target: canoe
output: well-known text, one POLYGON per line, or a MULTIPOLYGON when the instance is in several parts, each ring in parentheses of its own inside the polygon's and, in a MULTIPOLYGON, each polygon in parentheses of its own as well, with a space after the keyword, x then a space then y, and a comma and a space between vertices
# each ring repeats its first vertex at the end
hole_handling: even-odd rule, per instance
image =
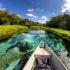
POLYGON ((31 56, 28 61, 25 65, 23 69, 21 70, 67 70, 67 68, 66 67, 56 54, 43 42, 41 41, 40 43, 31 56))

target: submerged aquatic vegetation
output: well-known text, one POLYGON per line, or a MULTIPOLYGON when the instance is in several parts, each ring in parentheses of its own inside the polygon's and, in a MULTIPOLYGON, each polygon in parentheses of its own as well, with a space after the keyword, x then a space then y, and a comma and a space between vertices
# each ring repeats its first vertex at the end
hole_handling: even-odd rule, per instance
MULTIPOLYGON (((22 62, 25 63, 25 60, 27 57, 25 57, 25 50, 28 50, 29 49, 29 45, 27 46, 26 43, 25 44, 23 42, 21 43, 17 40, 17 37, 14 37, 14 38, 13 37, 9 39, 5 42, 0 43, 0 70, 4 69, 9 68, 9 67, 12 62, 16 61, 14 64, 15 65, 18 59, 20 59, 19 61, 21 61, 22 58, 22 56, 24 61, 22 62), (24 48, 25 50, 23 50, 24 48), (21 45, 21 44, 23 44, 21 45), (20 46, 19 45, 20 45, 20 46), (21 49, 22 49, 22 50, 21 49), (25 57, 25 58, 24 57, 25 57)), ((14 67, 14 66, 13 67, 14 67)), ((12 67, 11 68, 12 68, 12 67)))
POLYGON ((66 39, 70 41, 70 31, 65 30, 61 29, 53 28, 40 26, 31 26, 32 29, 41 30, 43 30, 51 32, 58 35, 59 36, 64 37, 62 38, 66 39))
POLYGON ((14 62, 16 62, 13 64, 15 65, 11 67, 15 68, 16 67, 15 64, 18 65, 16 66, 20 68, 21 67, 22 69, 22 65, 26 63, 29 57, 35 49, 32 51, 30 50, 33 49, 35 47, 36 48, 40 41, 43 41, 56 53, 60 52, 63 48, 64 50, 64 45, 61 37, 57 37, 59 36, 52 34, 54 33, 50 33, 46 32, 45 34, 45 31, 41 30, 43 31, 31 31, 27 33, 21 33, 21 34, 16 36, 16 34, 14 38, 14 36, 10 38, 10 39, 5 42, 1 42, 0 45, 0 50, 1 54, 0 52, 1 59, 0 60, 2 60, 1 64, 4 64, 2 65, 1 66, 1 70, 2 68, 9 69, 10 69, 10 65, 14 62), (17 60, 21 59, 19 60, 21 60, 20 66, 19 67, 19 63, 16 64, 17 60), (26 54, 23 53, 27 52, 26 53, 26 54), (3 55, 5 56, 2 56, 3 55))

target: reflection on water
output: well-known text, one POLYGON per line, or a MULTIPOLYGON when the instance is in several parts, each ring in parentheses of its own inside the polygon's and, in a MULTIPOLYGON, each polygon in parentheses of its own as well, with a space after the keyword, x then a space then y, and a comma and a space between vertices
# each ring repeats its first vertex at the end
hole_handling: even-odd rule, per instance
MULTIPOLYGON (((16 69, 18 66, 16 64, 20 63, 17 61, 20 61, 21 57, 20 55, 24 54, 22 53, 24 52, 19 51, 19 48, 21 47, 17 47, 17 44, 20 42, 24 44, 26 43, 24 42, 28 42, 31 47, 31 49, 35 47, 37 47, 37 45, 38 45, 40 41, 44 41, 57 55, 61 55, 62 53, 61 54, 58 52, 66 51, 65 47, 64 49, 64 44, 62 40, 62 39, 51 33, 47 33, 47 32, 40 30, 42 31, 31 31, 27 33, 21 33, 20 35, 16 36, 14 36, 5 42, 0 43, 0 70, 2 69, 7 70, 12 70, 14 67, 14 65, 16 69), (15 44, 15 48, 14 46, 15 44), (11 65, 13 66, 10 66, 11 65)), ((19 66, 18 70, 21 68, 19 66)), ((62 58, 61 56, 60 58, 62 58)))

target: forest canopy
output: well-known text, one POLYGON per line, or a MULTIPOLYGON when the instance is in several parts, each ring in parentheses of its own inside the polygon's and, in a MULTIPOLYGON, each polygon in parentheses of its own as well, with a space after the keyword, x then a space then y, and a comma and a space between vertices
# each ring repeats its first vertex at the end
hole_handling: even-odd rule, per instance
POLYGON ((68 14, 62 14, 64 15, 60 15, 53 17, 48 23, 47 21, 47 26, 54 28, 58 28, 68 30, 70 30, 70 15, 68 14))
POLYGON ((0 25, 24 25, 29 26, 38 24, 38 22, 34 22, 27 19, 21 17, 15 14, 9 13, 8 11, 4 10, 0 10, 0 25))
POLYGON ((69 14, 65 14, 52 17, 49 22, 48 20, 46 23, 47 24, 41 24, 38 22, 34 22, 27 19, 21 17, 15 14, 9 13, 8 11, 4 10, 0 10, 0 25, 20 25, 29 26, 27 27, 32 26, 47 26, 53 28, 58 28, 68 30, 70 30, 70 15, 69 14))

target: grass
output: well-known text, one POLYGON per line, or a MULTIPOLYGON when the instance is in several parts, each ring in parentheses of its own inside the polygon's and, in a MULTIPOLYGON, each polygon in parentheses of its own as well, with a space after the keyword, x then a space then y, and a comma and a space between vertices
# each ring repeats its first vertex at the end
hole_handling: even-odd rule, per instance
POLYGON ((53 33, 58 35, 59 36, 64 37, 62 38, 66 39, 70 41, 70 31, 65 30, 61 29, 53 28, 48 27, 36 26, 32 26, 31 28, 38 30, 42 30, 49 31, 53 33))
MULTIPOLYGON (((4 25, 0 26, 0 40, 6 39, 7 38, 18 32, 24 32, 29 31, 28 27, 19 25, 4 25)), ((3 68, 6 64, 10 64, 11 62, 16 60, 20 58, 20 54, 21 55, 23 54, 19 51, 18 50, 17 48, 14 48, 10 50, 6 53, 0 58, 0 70, 4 69, 3 68)), ((70 42, 70 31, 59 29, 46 27, 40 26, 32 26, 31 25, 30 30, 34 30, 32 29, 37 30, 42 30, 49 31, 58 35, 64 38, 69 40, 70 42)), ((4 47, 2 46, 4 49, 5 47, 4 45, 4 47)), ((7 49, 5 49, 5 50, 6 50, 7 49)), ((3 51, 4 53, 4 50, 3 51)), ((1 51, 1 53, 2 53, 2 52, 1 51)))
POLYGON ((19 25, 0 25, 0 40, 2 40, 12 36, 13 34, 22 32, 23 31, 24 32, 28 30, 28 27, 19 25))
MULTIPOLYGON (((19 25, 1 25, 0 28, 0 40, 2 40, 12 36, 13 34, 22 32, 29 31, 28 27, 19 25)), ((38 30, 42 30, 49 31, 58 35, 64 38, 65 39, 69 40, 70 42, 70 31, 65 30, 61 29, 53 28, 40 26, 31 26, 30 29, 33 30, 33 29, 38 30)))
POLYGON ((61 29, 51 28, 49 28, 49 32, 50 31, 64 38, 65 39, 69 40, 70 42, 70 31, 65 30, 61 29))

